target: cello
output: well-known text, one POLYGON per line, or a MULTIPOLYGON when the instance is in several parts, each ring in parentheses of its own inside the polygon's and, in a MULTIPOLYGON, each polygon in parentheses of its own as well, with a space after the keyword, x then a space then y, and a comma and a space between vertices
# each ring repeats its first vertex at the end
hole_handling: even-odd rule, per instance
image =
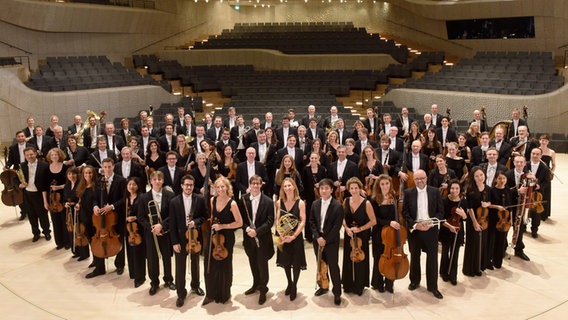
MULTIPOLYGON (((7 206, 15 206, 19 205, 23 203, 23 190, 19 188, 19 184, 25 184, 22 173, 20 168, 18 171, 12 169, 8 169, 3 171, 0 175, 0 179, 4 187, 1 194, 1 199, 3 204, 7 206)), ((5 145, 4 150, 4 163, 7 163, 8 149, 5 145)))
MULTIPOLYGON (((115 230, 115 226, 117 222, 117 214, 112 210, 100 214, 93 214, 92 218, 93 226, 95 227, 96 231, 91 241, 91 248, 94 256, 100 258, 106 258, 114 256, 120 252, 122 245, 115 230)), ((101 183, 100 187, 101 191, 100 197, 102 203, 104 203, 104 193, 106 190, 106 184, 107 182, 104 176, 101 179, 101 183)))
POLYGON ((394 220, 400 225, 399 231, 390 226, 385 226, 381 232, 381 237, 385 248, 379 260, 379 271, 389 280, 395 280, 404 278, 409 270, 409 261, 407 256, 404 252, 403 247, 407 237, 407 232, 400 222, 397 202, 393 199, 392 203, 395 207, 395 216, 394 220))

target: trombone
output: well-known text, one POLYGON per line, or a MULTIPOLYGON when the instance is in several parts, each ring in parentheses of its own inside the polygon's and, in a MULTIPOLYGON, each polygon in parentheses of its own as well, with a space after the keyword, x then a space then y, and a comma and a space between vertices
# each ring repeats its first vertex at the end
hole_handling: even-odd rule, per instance
MULTIPOLYGON (((153 200, 150 200, 147 205, 148 211, 148 216, 150 224, 151 227, 155 224, 162 224, 162 219, 160 214, 158 205, 157 201, 153 200), (155 219, 157 219, 157 223, 153 223, 155 219)), ((156 234, 152 232, 153 237, 156 250, 159 259, 163 258, 162 257, 161 251, 159 247, 159 244, 158 239, 156 234)))

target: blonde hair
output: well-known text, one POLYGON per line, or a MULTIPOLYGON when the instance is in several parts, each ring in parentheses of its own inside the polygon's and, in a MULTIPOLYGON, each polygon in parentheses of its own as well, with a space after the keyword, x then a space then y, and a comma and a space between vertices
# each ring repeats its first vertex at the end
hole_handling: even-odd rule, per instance
POLYGON ((227 190, 227 195, 229 198, 233 197, 233 191, 232 186, 230 182, 226 177, 222 176, 220 176, 220 177, 216 179, 214 183, 214 187, 217 188, 217 186, 221 185, 221 184, 225 185, 225 186, 227 190))
MULTIPOLYGON (((282 181, 282 185, 286 182, 290 182, 294 188, 294 196, 293 200, 296 200, 300 198, 298 188, 293 178, 286 178, 282 181)), ((284 188, 282 188, 280 189, 279 198, 285 201, 287 201, 286 192, 285 194, 284 188)))

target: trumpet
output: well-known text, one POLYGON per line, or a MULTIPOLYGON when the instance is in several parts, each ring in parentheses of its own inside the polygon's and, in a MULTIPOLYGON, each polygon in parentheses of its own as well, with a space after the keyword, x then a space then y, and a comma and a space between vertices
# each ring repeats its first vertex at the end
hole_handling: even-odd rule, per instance
POLYGON ((248 133, 251 129, 251 127, 250 126, 246 126, 243 130, 241 134, 238 134, 240 135, 236 138, 239 140, 248 133))
MULTIPOLYGON (((446 218, 441 220, 437 218, 430 218, 428 219, 421 219, 414 221, 417 223, 415 224, 421 223, 426 225, 430 227, 435 226, 439 228, 442 223, 446 222, 446 218)), ((414 227, 410 230, 411 234, 415 229, 414 227)))
MULTIPOLYGON (((148 215, 149 221, 151 226, 158 224, 162 225, 162 220, 161 215, 159 211, 158 202, 154 200, 150 200, 147 205, 148 211, 148 215), (157 220, 156 224, 154 221, 157 220)), ((160 260, 162 256, 157 236, 155 233, 152 233, 157 254, 160 260)), ((161 236, 162 235, 167 232, 162 232, 161 236)))

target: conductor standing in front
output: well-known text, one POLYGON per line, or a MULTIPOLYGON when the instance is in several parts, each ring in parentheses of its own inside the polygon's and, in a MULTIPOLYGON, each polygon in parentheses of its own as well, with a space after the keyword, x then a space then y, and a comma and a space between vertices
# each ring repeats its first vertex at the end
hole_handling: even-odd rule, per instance
POLYGON ((425 171, 421 170, 417 170, 414 174, 415 187, 405 190, 403 209, 403 214, 409 229, 409 247, 411 255, 410 264, 410 281, 409 290, 414 290, 418 288, 420 283, 421 277, 420 256, 422 251, 427 253, 426 265, 427 289, 438 299, 443 299, 442 295, 438 290, 437 282, 438 278, 438 263, 437 259, 438 243, 438 230, 440 219, 444 217, 442 198, 439 190, 435 187, 427 186, 427 177, 425 171))

